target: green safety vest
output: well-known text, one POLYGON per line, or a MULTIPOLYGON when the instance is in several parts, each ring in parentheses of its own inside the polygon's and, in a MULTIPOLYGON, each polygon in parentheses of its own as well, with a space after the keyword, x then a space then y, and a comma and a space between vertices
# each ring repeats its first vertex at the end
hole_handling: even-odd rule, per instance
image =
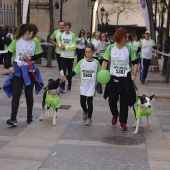
POLYGON ((46 100, 45 98, 47 107, 54 108, 59 108, 60 107, 60 103, 61 95, 60 93, 57 97, 54 98, 49 95, 49 92, 47 92, 46 95, 46 100))

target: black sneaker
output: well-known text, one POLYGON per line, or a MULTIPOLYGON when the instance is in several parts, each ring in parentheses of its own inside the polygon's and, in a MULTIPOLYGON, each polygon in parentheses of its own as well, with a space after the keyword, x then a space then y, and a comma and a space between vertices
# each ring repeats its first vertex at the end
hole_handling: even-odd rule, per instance
POLYGON ((65 87, 60 87, 59 91, 61 92, 65 92, 65 87))
POLYGON ((15 120, 8 119, 6 123, 7 124, 13 126, 17 126, 17 121, 15 120))
POLYGON ((68 85, 67 88, 68 91, 71 91, 71 85, 68 85))
POLYGON ((27 119, 27 124, 30 124, 34 121, 32 119, 27 119))
POLYGON ((143 85, 145 83, 145 79, 143 78, 140 80, 142 83, 143 85))

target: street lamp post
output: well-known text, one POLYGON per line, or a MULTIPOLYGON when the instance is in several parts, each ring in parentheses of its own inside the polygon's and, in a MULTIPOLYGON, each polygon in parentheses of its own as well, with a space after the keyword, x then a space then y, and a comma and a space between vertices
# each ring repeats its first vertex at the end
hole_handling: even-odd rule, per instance
POLYGON ((106 25, 107 26, 108 25, 108 21, 109 13, 107 10, 105 13, 106 25))
POLYGON ((94 5, 96 0, 91 0, 91 5, 92 9, 91 16, 91 29, 92 31, 93 19, 93 13, 94 5))
POLYGON ((108 30, 107 31, 108 22, 109 12, 107 10, 105 13, 106 24, 105 22, 105 30, 103 31, 107 32, 108 30))
POLYGON ((105 10, 103 6, 100 10, 101 12, 101 33, 103 31, 103 27, 104 25, 103 21, 103 17, 105 13, 105 10))
MULTIPOLYGON (((63 7, 63 3, 66 3, 68 1, 66 0, 60 0, 60 20, 62 20, 62 13, 63 7)), ((56 3, 52 6, 55 7, 57 9, 59 9, 59 2, 57 1, 54 2, 56 3)))
POLYGON ((66 0, 61 0, 60 3, 60 20, 62 20, 62 13, 63 7, 63 3, 66 3, 68 1, 66 0))

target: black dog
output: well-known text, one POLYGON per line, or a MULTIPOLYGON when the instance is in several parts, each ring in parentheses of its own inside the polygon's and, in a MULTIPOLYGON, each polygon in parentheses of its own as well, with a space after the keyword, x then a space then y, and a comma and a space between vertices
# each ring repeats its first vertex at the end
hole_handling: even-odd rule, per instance
POLYGON ((40 117, 40 121, 42 121, 44 116, 45 110, 45 105, 47 105, 48 117, 51 117, 50 112, 50 108, 53 108, 53 125, 57 125, 56 124, 57 111, 60 106, 60 102, 61 94, 59 93, 60 79, 55 80, 51 79, 49 79, 48 82, 48 84, 45 91, 43 95, 42 108, 42 113, 40 117))

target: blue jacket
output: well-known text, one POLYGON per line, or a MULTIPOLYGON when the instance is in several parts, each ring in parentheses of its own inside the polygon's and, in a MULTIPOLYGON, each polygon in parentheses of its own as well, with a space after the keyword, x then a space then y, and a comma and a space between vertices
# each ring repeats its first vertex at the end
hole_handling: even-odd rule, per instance
MULTIPOLYGON (((13 72, 15 73, 10 73, 6 80, 5 81, 3 87, 3 89, 9 99, 13 94, 12 87, 12 81, 14 77, 15 76, 20 77, 22 76, 24 80, 25 86, 31 85, 31 83, 30 78, 28 73, 29 71, 29 67, 27 65, 19 66, 18 66, 15 61, 13 65, 15 71, 13 72)), ((39 70, 35 64, 33 62, 32 65, 33 71, 34 69, 36 73, 36 77, 39 82, 42 86, 42 87, 44 86, 42 78, 39 70)), ((41 87, 40 86, 35 79, 35 93, 37 94, 41 91, 41 87)))

